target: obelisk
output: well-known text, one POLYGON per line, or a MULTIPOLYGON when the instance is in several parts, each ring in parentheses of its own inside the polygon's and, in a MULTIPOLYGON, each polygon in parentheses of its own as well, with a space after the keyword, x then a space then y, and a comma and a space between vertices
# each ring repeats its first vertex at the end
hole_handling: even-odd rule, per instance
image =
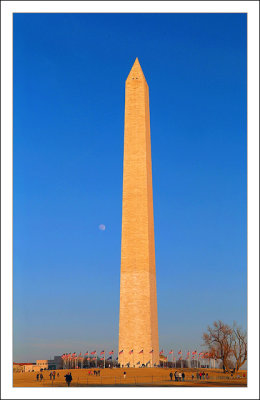
POLYGON ((124 144, 123 187, 121 256, 120 297, 119 338, 119 354, 118 359, 121 366, 129 363, 130 367, 143 365, 151 366, 159 364, 159 353, 157 307, 155 257, 153 207, 152 176, 150 130, 149 97, 149 88, 137 58, 127 78, 125 88, 125 111, 124 144))

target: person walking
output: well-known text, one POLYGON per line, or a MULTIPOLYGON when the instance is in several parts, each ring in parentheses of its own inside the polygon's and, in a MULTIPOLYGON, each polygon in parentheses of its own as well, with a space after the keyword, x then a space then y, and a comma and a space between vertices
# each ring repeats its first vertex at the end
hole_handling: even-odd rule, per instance
POLYGON ((43 374, 41 372, 40 376, 40 380, 41 382, 43 378, 43 374))
POLYGON ((177 371, 175 371, 174 376, 175 377, 175 381, 177 381, 178 380, 177 375, 177 371))
POLYGON ((126 372, 125 370, 123 374, 124 378, 125 380, 126 378, 126 372))
POLYGON ((197 375, 197 380, 201 379, 200 378, 199 372, 197 372, 196 377, 197 375))
POLYGON ((200 381, 202 377, 202 373, 200 371, 199 376, 200 381))
POLYGON ((67 374, 66 373, 65 378, 66 382, 68 386, 69 388, 72 380, 72 376, 71 373, 67 374))
POLYGON ((193 372, 191 376, 192 380, 194 380, 194 376, 193 372))
POLYGON ((50 376, 50 381, 52 378, 52 372, 48 375, 50 376))
POLYGON ((55 380, 55 371, 53 371, 53 380, 55 380))
POLYGON ((179 373, 179 381, 181 381, 182 377, 182 375, 180 371, 179 373))
POLYGON ((202 375, 202 379, 205 380, 205 372, 203 371, 202 375))
POLYGON ((39 374, 37 374, 36 376, 37 382, 39 379, 39 374))
POLYGON ((206 378, 208 381, 209 377, 208 373, 206 373, 206 374, 206 378))
POLYGON ((185 374, 186 373, 182 372, 182 381, 186 380, 185 379, 185 374))
POLYGON ((173 373, 171 371, 169 375, 170 377, 171 382, 172 381, 173 373))

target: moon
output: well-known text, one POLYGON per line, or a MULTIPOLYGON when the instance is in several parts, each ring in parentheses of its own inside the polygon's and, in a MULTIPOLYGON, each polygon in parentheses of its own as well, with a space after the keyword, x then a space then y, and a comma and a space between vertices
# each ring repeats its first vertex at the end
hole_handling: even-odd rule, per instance
POLYGON ((104 231, 106 228, 104 224, 100 224, 99 226, 99 230, 104 231))

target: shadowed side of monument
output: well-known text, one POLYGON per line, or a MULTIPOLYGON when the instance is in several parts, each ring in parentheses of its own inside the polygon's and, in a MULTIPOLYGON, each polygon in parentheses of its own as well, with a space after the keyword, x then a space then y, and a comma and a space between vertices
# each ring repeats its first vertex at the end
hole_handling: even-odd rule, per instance
POLYGON ((120 294, 119 341, 119 361, 121 365, 131 364, 130 366, 146 363, 159 364, 159 353, 155 261, 154 232, 153 207, 152 178, 149 103, 149 89, 140 65, 137 58, 127 78, 125 88, 125 121, 124 144, 123 193, 122 222, 121 261, 120 294))

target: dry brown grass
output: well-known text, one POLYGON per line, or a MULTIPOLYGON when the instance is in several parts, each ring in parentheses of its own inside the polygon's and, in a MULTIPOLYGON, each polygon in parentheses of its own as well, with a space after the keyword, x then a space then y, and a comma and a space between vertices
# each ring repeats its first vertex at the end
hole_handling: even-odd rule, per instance
POLYGON ((67 387, 64 376, 68 371, 72 373, 72 387, 97 386, 175 386, 219 387, 238 387, 240 386, 245 387, 247 384, 247 371, 239 371, 240 377, 245 373, 245 378, 230 377, 232 376, 225 374, 220 370, 207 370, 209 376, 209 380, 196 380, 197 369, 184 369, 186 377, 184 382, 180 382, 170 381, 169 372, 183 371, 179 369, 159 368, 132 368, 110 369, 108 368, 104 370, 101 369, 100 376, 89 375, 89 369, 77 370, 73 369, 69 370, 56 370, 56 379, 51 381, 49 375, 51 371, 43 371, 43 381, 37 381, 36 376, 37 372, 17 373, 13 373, 13 387, 67 387), (192 381, 191 376, 193 372, 196 378, 192 381), (126 370, 126 377, 124 380, 123 373, 126 370), (58 378, 57 373, 60 373, 58 378))

